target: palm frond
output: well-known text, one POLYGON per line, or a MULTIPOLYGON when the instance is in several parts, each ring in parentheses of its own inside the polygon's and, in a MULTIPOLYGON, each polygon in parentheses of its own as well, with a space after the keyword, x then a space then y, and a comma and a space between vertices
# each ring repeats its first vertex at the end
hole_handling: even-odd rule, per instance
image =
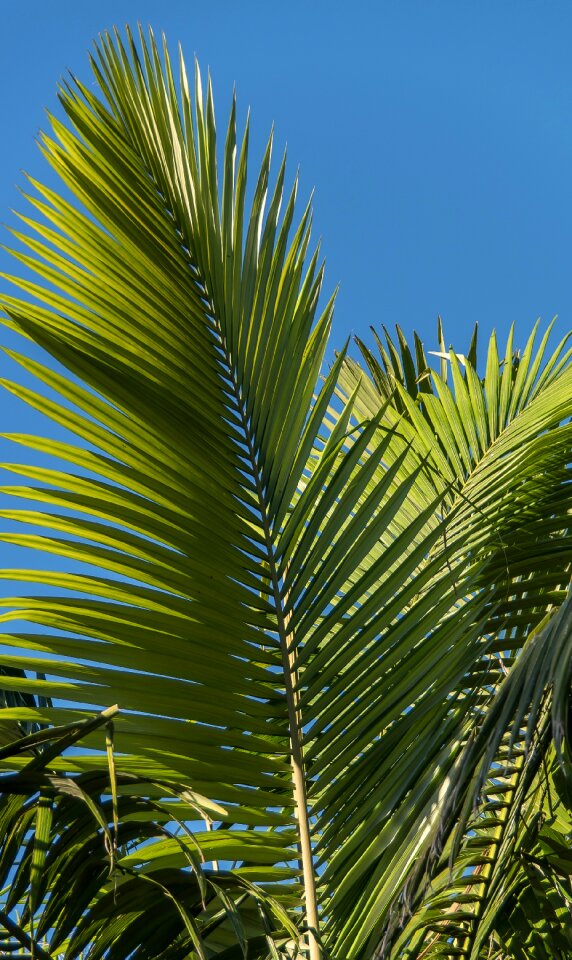
MULTIPOLYGON (((346 720, 330 727, 331 755, 339 758, 334 774, 343 769, 342 744, 363 733, 346 754, 347 783, 327 784, 346 818, 354 803, 351 837, 345 845, 334 830, 324 856, 333 887, 332 910, 339 918, 352 904, 352 920, 346 925, 347 950, 359 930, 387 927, 380 957, 409 913, 416 891, 424 889, 460 816, 463 828, 506 733, 512 729, 511 746, 518 747, 517 731, 523 727, 523 750, 529 750, 543 696, 552 679, 546 671, 536 684, 530 684, 526 658, 505 695, 505 672, 510 676, 528 639, 565 600, 568 583, 569 531, 570 377, 563 345, 542 364, 546 338, 537 357, 529 356, 520 375, 506 361, 500 380, 489 350, 488 369, 482 382, 467 359, 463 376, 456 354, 450 353, 453 391, 438 374, 432 374, 434 387, 412 397, 396 375, 392 384, 401 404, 386 407, 385 426, 397 436, 385 455, 386 464, 395 460, 409 443, 421 471, 412 493, 420 522, 428 484, 443 497, 420 531, 426 547, 408 582, 393 580, 391 599, 378 589, 378 620, 370 604, 371 628, 360 633, 361 649, 330 694, 337 703, 347 694, 351 701, 346 720), (526 403, 514 403, 513 389, 520 390, 528 366, 534 372, 526 403), (492 403, 513 414, 491 411, 492 403), (365 738, 377 726, 377 738, 365 738), (332 879, 337 867, 342 882, 332 879), (355 853, 361 838, 361 860, 355 853), (435 542, 426 540, 432 529, 435 542)), ((374 416, 388 392, 379 393, 352 361, 346 361, 340 382, 347 396, 360 384, 355 403, 358 416, 374 416)), ((546 627, 548 631, 554 645, 559 631, 546 627)), ((352 628, 361 626, 360 614, 352 618, 352 628)), ((365 950, 374 950, 376 933, 365 950)), ((542 647, 532 645, 537 659, 542 647)))

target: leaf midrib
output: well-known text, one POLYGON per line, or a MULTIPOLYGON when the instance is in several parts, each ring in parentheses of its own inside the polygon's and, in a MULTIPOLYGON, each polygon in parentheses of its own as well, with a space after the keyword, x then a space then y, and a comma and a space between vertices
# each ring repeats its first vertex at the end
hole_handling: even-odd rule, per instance
MULTIPOLYGON (((235 402, 238 410, 257 496, 264 541, 267 553, 268 575, 271 587, 270 593, 274 603, 285 690, 291 751, 292 785, 295 815, 298 825, 299 865, 303 883, 305 916, 308 932, 309 960, 320 960, 321 954, 317 937, 319 925, 316 887, 303 750, 303 737, 295 668, 295 656, 291 651, 290 613, 286 609, 287 603, 282 590, 280 573, 276 558, 275 547, 254 437, 250 428, 236 375, 223 332, 218 330, 235 402)), ((213 308, 211 316, 216 316, 213 308)))

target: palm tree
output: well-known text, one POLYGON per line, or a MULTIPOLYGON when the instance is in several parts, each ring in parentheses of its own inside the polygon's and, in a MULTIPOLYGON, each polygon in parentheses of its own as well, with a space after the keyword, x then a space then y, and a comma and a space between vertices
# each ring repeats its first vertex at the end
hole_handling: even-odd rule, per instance
MULTIPOLYGON (((502 359, 492 336, 483 377, 478 374, 475 336, 466 357, 448 350, 441 330, 438 372, 431 369, 421 343, 378 338, 378 356, 362 344, 362 365, 342 351, 321 380, 334 300, 320 301, 324 267, 310 245, 311 207, 295 222, 296 183, 285 198, 285 161, 271 176, 271 136, 252 191, 247 187, 248 127, 238 140, 234 101, 219 158, 211 84, 203 94, 198 68, 192 97, 182 57, 175 75, 165 45, 103 36, 92 62, 99 93, 75 80, 59 94, 69 125, 55 119, 41 149, 65 186, 61 195, 34 181, 14 254, 25 269, 16 296, 2 295, 6 326, 43 350, 7 351, 25 372, 24 383, 4 380, 4 387, 58 425, 55 434, 8 436, 34 455, 6 467, 30 482, 2 489, 29 506, 1 512, 26 532, 2 534, 2 540, 56 556, 39 569, 1 572, 39 594, 3 600, 4 621, 29 624, 2 636, 2 687, 26 702, 7 701, 1 717, 11 744, 15 722, 37 725, 29 736, 48 737, 52 725, 80 731, 85 751, 51 748, 48 774, 12 788, 2 862, 27 842, 18 892, 32 948, 38 923, 50 956, 122 958, 306 956, 312 960, 369 960, 374 957, 531 957, 555 936, 554 957, 569 937, 569 687, 572 668, 569 589, 572 368, 565 341, 549 351, 549 331, 516 354, 511 333, 502 359), (117 702, 112 751, 102 752, 101 728, 77 726, 117 702), (96 876, 78 911, 65 914, 82 883, 81 850, 96 858, 96 876), (76 814, 81 844, 55 844, 57 837, 73 837, 76 814), (63 788, 76 792, 76 808, 60 802, 63 788)), ((1 760, 8 776, 25 775, 29 742, 1 760)))

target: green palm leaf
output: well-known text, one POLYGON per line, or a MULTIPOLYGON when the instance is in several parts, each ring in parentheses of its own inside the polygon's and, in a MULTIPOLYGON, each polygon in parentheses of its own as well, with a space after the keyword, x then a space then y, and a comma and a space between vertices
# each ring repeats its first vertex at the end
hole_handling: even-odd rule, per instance
MULTIPOLYGON (((512 363, 509 337, 501 386, 494 387, 499 378, 494 345, 490 348, 487 374, 481 383, 468 359, 463 376, 456 355, 450 355, 455 393, 434 373, 435 392, 413 388, 414 400, 395 366, 388 373, 400 397, 400 433, 405 441, 416 433, 426 457, 432 484, 444 488, 444 506, 448 518, 444 548, 449 575, 455 582, 455 604, 459 613, 487 595, 489 612, 480 627, 478 644, 470 646, 470 634, 450 633, 451 646, 442 652, 441 675, 454 657, 463 668, 441 702, 433 735, 442 742, 448 765, 429 772, 434 784, 427 808, 435 812, 430 822, 424 814, 403 855, 393 846, 392 857, 403 877, 408 873, 400 914, 388 918, 388 936, 375 956, 385 956, 391 938, 410 913, 412 898, 420 898, 444 848, 447 862, 458 846, 446 847, 447 837, 460 816, 458 831, 469 830, 454 882, 443 880, 450 902, 464 902, 467 872, 479 867, 473 848, 480 842, 466 819, 480 796, 485 807, 490 806, 486 771, 506 765, 507 757, 526 758, 524 771, 529 778, 541 758, 530 748, 540 722, 540 710, 551 688, 568 689, 569 674, 561 671, 563 636, 560 617, 539 628, 565 598, 569 574, 559 558, 569 557, 567 460, 570 444, 568 379, 559 382, 563 344, 541 365, 547 337, 531 365, 535 379, 529 385, 527 403, 515 403, 513 391, 521 388, 533 350, 529 342, 522 368, 512 363), (514 414, 488 413, 493 401, 514 414), (475 442, 475 429, 482 429, 481 442, 475 442), (451 485, 449 493, 442 484, 445 476, 451 485), (544 414, 554 417, 549 428, 544 414), (518 454, 515 443, 523 442, 518 454)), ((406 709, 400 722, 406 736, 411 729, 412 741, 400 736, 394 779, 407 769, 406 752, 428 747, 422 703, 432 696, 427 678, 440 675, 426 671, 424 694, 406 709)), ((461 917, 458 907, 447 933, 430 941, 437 955, 471 956, 475 914, 465 906, 461 917)), ((405 657, 402 665, 409 668, 409 690, 413 690, 414 669, 423 667, 423 645, 430 649, 435 645, 433 622, 427 618, 410 667, 405 657)), ((387 831, 395 831, 400 801, 408 809, 407 782, 393 793, 394 806, 386 809, 387 831)), ((513 790, 514 809, 509 809, 511 831, 523 802, 522 791, 513 790)), ((439 908, 434 908, 430 897, 425 908, 431 925, 439 922, 439 908)), ((343 380, 351 390, 358 372, 348 364, 343 380)), ((372 355, 365 357, 378 383, 383 382, 372 355)), ((362 391, 363 402, 375 409, 375 393, 362 391)), ((400 669, 399 662, 387 681, 388 694, 400 669)), ((394 956, 400 956, 405 943, 401 938, 394 956)), ((475 884, 474 904, 483 899, 475 884)), ((389 862, 381 884, 391 875, 389 862)), ((419 941, 420 957, 428 949, 419 941)))
MULTIPOLYGON (((76 130, 72 133, 53 121, 56 139, 43 141, 47 157, 84 207, 77 210, 39 185, 34 202, 45 220, 25 222, 33 233, 20 237, 35 255, 17 254, 41 279, 21 284, 40 304, 6 298, 5 307, 15 327, 45 348, 86 386, 22 355, 12 356, 60 400, 12 383, 5 386, 79 437, 79 446, 52 441, 49 453, 90 471, 86 477, 47 468, 13 467, 39 485, 5 491, 47 505, 47 512, 5 511, 4 516, 45 530, 5 538, 90 565, 90 574, 38 571, 25 577, 61 590, 46 597, 6 603, 6 619, 28 619, 40 632, 5 635, 5 644, 33 649, 49 680, 16 679, 13 688, 65 697, 76 716, 88 705, 118 700, 129 715, 117 726, 123 771, 185 780, 224 802, 229 820, 264 832, 216 830, 217 857, 257 865, 256 881, 273 883, 277 865, 293 859, 294 827, 289 737, 294 707, 285 641, 281 578, 274 561, 276 529, 296 488, 322 419, 309 414, 329 324, 331 304, 311 331, 321 279, 315 255, 304 269, 309 237, 308 211, 290 241, 295 189, 279 222, 284 173, 282 167, 266 219, 263 213, 269 175, 270 143, 262 165, 251 212, 245 213, 247 131, 235 172, 235 112, 232 108, 225 152, 221 221, 215 163, 216 145, 210 86, 204 104, 198 71, 195 117, 181 60, 181 106, 176 105, 169 65, 163 75, 154 43, 143 49, 143 67, 130 39, 131 66, 122 47, 104 38, 95 68, 108 104, 98 103, 84 87, 62 92, 62 102, 76 130)), ((93 768, 93 758, 73 757, 73 769, 93 768)), ((17 436, 19 443, 46 450, 42 440, 17 436)))

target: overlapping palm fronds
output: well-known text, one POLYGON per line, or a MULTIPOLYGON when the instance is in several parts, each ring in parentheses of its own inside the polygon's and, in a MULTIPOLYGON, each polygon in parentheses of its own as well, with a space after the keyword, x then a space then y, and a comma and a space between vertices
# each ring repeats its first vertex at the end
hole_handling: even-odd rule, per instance
MULTIPOLYGON (((436 736, 456 759, 446 780, 436 778, 433 794, 434 826, 403 866, 409 874, 397 912, 395 905, 376 956, 458 956, 475 958, 488 955, 495 926, 490 905, 506 894, 505 880, 522 840, 524 815, 538 819, 539 773, 556 742, 560 777, 568 774, 567 746, 570 624, 570 497, 567 460, 570 447, 569 401, 565 394, 569 353, 563 340, 551 354, 546 353, 550 329, 534 352, 535 329, 521 358, 513 352, 512 330, 500 364, 493 337, 489 346, 485 378, 479 379, 475 368, 476 330, 467 358, 441 349, 442 373, 431 372, 418 340, 414 359, 400 335, 401 353, 387 335, 385 348, 378 339, 380 361, 362 345, 362 351, 377 389, 361 387, 365 400, 375 407, 374 395, 388 396, 388 384, 395 384, 399 395, 390 422, 399 418, 404 439, 416 431, 435 485, 447 478, 453 495, 444 496, 446 566, 457 584, 455 604, 459 611, 488 594, 488 614, 482 625, 480 651, 461 641, 457 655, 465 657, 465 668, 442 700, 436 736), (416 912, 394 949, 390 949, 392 937, 407 921, 415 901, 416 912), (458 510, 470 523, 455 546, 458 510), (564 406, 550 402, 558 394, 564 406)), ((406 710, 401 723, 422 742, 422 726, 415 726, 416 711, 423 725, 422 698, 406 710)), ((429 629, 415 652, 421 660, 422 645, 433 645, 429 629)), ((518 955, 518 935, 513 934, 508 956, 518 955)), ((388 826, 397 819, 398 804, 387 815, 388 826)), ((560 912, 560 936, 566 936, 566 921, 560 912)), ((350 365, 347 372, 349 390, 356 374, 350 365)), ((420 838, 428 824, 426 818, 418 822, 420 838)), ((450 646, 445 658, 455 658, 455 645, 450 646)), ((400 799, 408 807, 409 799, 405 793, 400 799)), ((405 766, 405 749, 399 763, 405 766)))
POLYGON ((116 772, 113 751, 113 718, 117 713, 116 706, 97 716, 56 728, 46 728, 12 742, 0 752, 4 766, 26 758, 21 770, 0 776, 0 884, 3 890, 0 924, 4 937, 2 956, 29 956, 38 960, 141 957, 215 957, 266 957, 283 946, 295 949, 297 934, 282 905, 227 870, 214 871, 208 862, 216 853, 216 833, 199 834, 189 829, 188 821, 209 822, 226 812, 182 785, 166 784, 116 772), (57 774, 50 768, 79 739, 105 725, 109 771, 57 774))
MULTIPOLYGON (((362 353, 369 373, 343 353, 320 382, 334 303, 319 301, 324 270, 310 244, 311 209, 295 217, 296 185, 285 195, 285 163, 271 174, 271 137, 251 192, 247 186, 248 128, 240 139, 233 102, 222 148, 217 144, 212 91, 197 71, 192 94, 182 58, 175 72, 165 46, 104 35, 92 60, 99 91, 75 81, 60 91, 68 126, 55 118, 41 148, 66 187, 65 197, 34 181, 15 252, 27 274, 12 278, 20 292, 1 296, 6 325, 44 350, 8 353, 26 375, 4 380, 4 387, 58 424, 57 436, 8 435, 34 457, 3 466, 29 483, 5 484, 2 494, 26 505, 2 510, 4 541, 54 555, 47 569, 3 571, 5 580, 24 582, 23 597, 3 599, 2 686, 44 701, 5 707, 5 722, 76 723, 89 712, 118 701, 115 764, 125 840, 139 843, 118 861, 128 872, 115 892, 100 876, 71 920, 44 901, 44 923, 73 956, 201 957, 270 956, 271 950, 323 960, 364 960, 443 944, 469 958, 485 942, 516 953, 508 913, 497 910, 501 890, 454 912, 459 935, 432 930, 431 895, 459 904, 467 869, 491 888, 513 852, 541 788, 541 765, 549 761, 564 779, 568 776, 567 701, 570 677, 568 613, 572 365, 564 343, 549 353, 547 337, 515 356, 511 334, 502 360, 491 338, 483 377, 478 371, 475 338, 465 358, 448 351, 440 331, 440 373, 433 372, 418 337, 412 354, 402 334, 362 353), (225 810, 195 840, 213 869, 192 871, 190 839, 164 836, 165 818, 154 813, 172 789, 167 816, 182 824, 193 817, 180 785, 225 810), (156 786, 139 802, 128 796, 129 777, 156 786), (156 888, 170 903, 163 922, 152 909, 156 888), (497 778, 512 799, 496 817, 497 778), (20 672, 23 650, 35 675, 20 672), (452 881, 443 879, 448 857, 453 863, 452 881)), ((108 761, 93 733, 78 750, 53 756, 53 773, 100 787, 108 761)), ((565 829, 567 800, 554 820, 525 835, 531 857, 565 829)), ((513 880, 511 909, 522 909, 523 883, 513 880)), ((104 821, 114 803, 103 798, 104 821)), ((95 842, 86 825, 81 843, 95 842)))

